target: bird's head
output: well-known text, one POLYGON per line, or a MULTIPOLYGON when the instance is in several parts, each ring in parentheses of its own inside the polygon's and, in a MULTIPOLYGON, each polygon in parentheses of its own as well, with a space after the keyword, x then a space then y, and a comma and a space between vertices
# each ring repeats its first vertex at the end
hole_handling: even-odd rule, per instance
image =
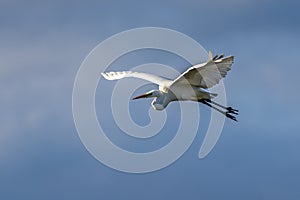
POLYGON ((132 100, 134 100, 142 98, 153 98, 161 96, 161 92, 157 90, 152 90, 144 94, 134 97, 132 100))
POLYGON ((143 98, 154 98, 154 99, 151 104, 154 109, 157 110, 163 110, 168 105, 169 101, 164 101, 166 100, 165 95, 166 94, 158 90, 153 90, 146 93, 133 98, 133 100, 143 98))

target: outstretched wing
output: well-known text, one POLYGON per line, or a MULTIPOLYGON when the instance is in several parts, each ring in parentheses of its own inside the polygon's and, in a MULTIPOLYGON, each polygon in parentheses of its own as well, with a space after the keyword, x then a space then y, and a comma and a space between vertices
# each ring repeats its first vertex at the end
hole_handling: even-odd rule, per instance
POLYGON ((167 87, 174 81, 151 74, 139 72, 127 71, 123 71, 121 72, 113 72, 101 73, 103 77, 107 79, 108 80, 116 80, 128 77, 132 77, 142 79, 156 84, 163 87, 167 87))
POLYGON ((220 56, 216 55, 213 59, 210 51, 209 56, 209 60, 205 63, 199 64, 191 67, 177 78, 178 79, 175 79, 171 86, 175 86, 177 84, 190 84, 190 85, 199 87, 204 88, 209 88, 219 83, 220 80, 226 76, 228 71, 231 69, 231 64, 232 66, 234 58, 233 56, 229 56, 224 58, 224 56, 222 53, 220 56))

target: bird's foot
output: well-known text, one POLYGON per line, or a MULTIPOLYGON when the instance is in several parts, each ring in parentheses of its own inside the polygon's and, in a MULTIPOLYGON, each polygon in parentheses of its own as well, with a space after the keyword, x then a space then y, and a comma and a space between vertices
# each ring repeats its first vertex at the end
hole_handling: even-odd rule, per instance
POLYGON ((226 110, 227 108, 227 113, 231 113, 237 115, 238 115, 238 113, 239 111, 235 109, 234 109, 231 107, 227 107, 226 110))
POLYGON ((236 117, 230 114, 228 113, 230 112, 227 112, 225 113, 226 117, 227 117, 235 121, 237 121, 236 117))

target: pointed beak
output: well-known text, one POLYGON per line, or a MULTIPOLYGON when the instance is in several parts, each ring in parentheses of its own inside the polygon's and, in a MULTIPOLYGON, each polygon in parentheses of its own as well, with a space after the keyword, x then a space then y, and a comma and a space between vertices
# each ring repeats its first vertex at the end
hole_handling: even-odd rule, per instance
POLYGON ((131 100, 134 100, 142 98, 146 98, 151 95, 149 94, 145 93, 147 94, 143 94, 135 97, 131 100))

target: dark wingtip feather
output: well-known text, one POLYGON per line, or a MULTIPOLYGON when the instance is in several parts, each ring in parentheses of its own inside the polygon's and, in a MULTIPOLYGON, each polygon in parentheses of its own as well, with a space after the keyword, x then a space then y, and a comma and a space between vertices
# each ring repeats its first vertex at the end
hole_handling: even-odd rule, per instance
POLYGON ((224 53, 223 53, 216 59, 220 59, 224 57, 224 53))
POLYGON ((216 60, 218 58, 218 54, 216 54, 213 58, 212 60, 216 60))

